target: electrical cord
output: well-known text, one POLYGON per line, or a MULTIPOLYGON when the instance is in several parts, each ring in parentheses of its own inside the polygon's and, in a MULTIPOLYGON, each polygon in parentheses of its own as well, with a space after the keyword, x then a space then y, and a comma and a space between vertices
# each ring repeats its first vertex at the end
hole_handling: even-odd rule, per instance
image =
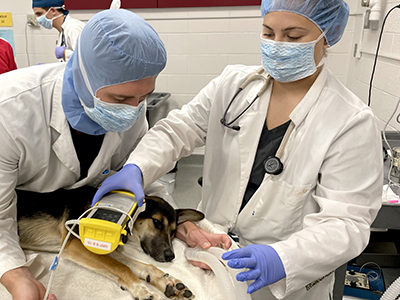
POLYGON ((26 51, 28 63, 28 68, 30 65, 30 58, 28 48, 28 40, 27 33, 28 23, 26 23, 25 29, 25 33, 26 47, 26 51))
MULTIPOLYGON (((386 130, 390 122, 394 116, 399 106, 400 102, 400 97, 396 106, 396 107, 388 121, 386 123, 383 130, 383 136, 385 143, 390 151, 389 155, 390 159, 390 167, 388 173, 388 184, 386 189, 384 192, 384 197, 386 197, 388 191, 391 186, 395 186, 400 189, 400 184, 397 183, 391 180, 391 172, 393 168, 394 161, 393 156, 393 150, 391 146, 388 142, 386 136, 386 130)), ((375 54, 373 67, 369 85, 368 100, 368 106, 372 105, 371 104, 372 85, 375 72, 376 68, 379 51, 383 33, 385 24, 388 17, 393 10, 397 8, 400 8, 400 4, 391 8, 385 16, 382 25, 378 40, 376 52, 375 54)), ((400 113, 395 120, 400 124, 400 113)))
POLYGON ((382 37, 385 24, 387 19, 389 15, 394 9, 399 8, 400 8, 400 4, 399 4, 390 9, 386 15, 383 21, 381 31, 379 37, 376 51, 374 61, 373 68, 370 80, 369 88, 368 101, 368 106, 370 106, 371 102, 372 84, 375 72, 377 61, 379 51, 382 37))

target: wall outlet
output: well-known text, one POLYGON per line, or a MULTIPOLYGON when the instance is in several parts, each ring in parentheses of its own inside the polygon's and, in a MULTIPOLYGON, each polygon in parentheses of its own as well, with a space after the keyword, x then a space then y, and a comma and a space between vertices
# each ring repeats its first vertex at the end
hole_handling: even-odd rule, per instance
POLYGON ((38 27, 40 26, 38 22, 37 23, 36 15, 32 14, 28 14, 27 17, 27 24, 30 26, 34 27, 38 27))

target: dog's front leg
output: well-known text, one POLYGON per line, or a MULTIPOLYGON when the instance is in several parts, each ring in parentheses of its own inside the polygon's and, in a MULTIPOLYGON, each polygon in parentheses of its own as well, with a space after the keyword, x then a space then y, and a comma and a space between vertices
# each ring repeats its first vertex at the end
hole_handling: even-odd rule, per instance
POLYGON ((132 270, 138 277, 154 286, 159 290, 166 296, 171 299, 176 300, 191 300, 195 298, 193 294, 181 281, 166 273, 159 269, 153 265, 137 261, 128 257, 117 251, 112 254, 118 261, 122 262, 132 270))
POLYGON ((124 288, 131 292, 135 300, 165 300, 165 297, 157 295, 152 291, 132 272, 130 268, 115 259, 109 255, 98 255, 91 252, 83 246, 80 240, 73 238, 67 244, 63 256, 72 261, 78 264, 104 276, 111 279, 124 288))

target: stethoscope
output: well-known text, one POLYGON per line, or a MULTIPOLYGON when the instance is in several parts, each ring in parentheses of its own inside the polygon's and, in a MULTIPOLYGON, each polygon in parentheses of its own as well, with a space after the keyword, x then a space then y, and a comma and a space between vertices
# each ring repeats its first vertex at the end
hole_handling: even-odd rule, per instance
POLYGON ((240 126, 235 125, 233 126, 231 125, 241 117, 254 103, 263 93, 266 89, 267 88, 270 76, 269 73, 267 77, 265 77, 261 75, 264 71, 264 70, 263 66, 256 71, 248 75, 245 80, 243 84, 239 87, 237 91, 232 98, 227 107, 224 113, 223 117, 220 121, 224 126, 233 130, 238 131, 240 130, 240 126), (246 86, 250 83, 256 80, 262 80, 263 84, 254 98, 250 103, 238 116, 228 123, 226 120, 226 118, 228 111, 232 104, 235 99, 246 86))
MULTIPOLYGON (((239 88, 232 98, 228 105, 220 122, 226 127, 233 130, 238 131, 240 130, 240 126, 236 125, 231 125, 236 121, 246 112, 263 93, 267 88, 270 77, 270 74, 266 77, 261 74, 265 71, 264 70, 263 66, 255 72, 248 75, 244 82, 239 88), (254 98, 244 110, 240 113, 232 121, 228 122, 226 120, 227 113, 233 102, 240 92, 251 82, 257 80, 262 80, 263 84, 254 98)), ((272 175, 276 175, 280 174, 283 170, 283 164, 280 159, 283 153, 283 151, 292 132, 294 128, 293 122, 290 122, 289 126, 275 155, 274 156, 270 156, 263 162, 265 173, 272 175)))

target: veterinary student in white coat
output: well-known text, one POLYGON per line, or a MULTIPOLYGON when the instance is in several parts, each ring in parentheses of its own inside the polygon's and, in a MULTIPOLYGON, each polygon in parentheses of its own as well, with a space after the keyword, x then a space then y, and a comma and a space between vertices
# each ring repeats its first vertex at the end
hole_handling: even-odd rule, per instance
MULTIPOLYGON (((262 68, 260 72, 267 79, 266 91, 252 104, 264 81, 260 79, 253 81, 234 98, 236 93, 249 75, 260 69, 260 66, 235 65, 226 67, 222 74, 213 80, 190 102, 180 110, 174 110, 149 131, 134 150, 123 169, 107 179, 97 192, 93 202, 109 190, 130 184, 133 192, 138 195, 143 182, 144 188, 171 169, 180 158, 191 154, 195 148, 205 145, 202 198, 198 208, 205 213, 206 218, 224 230, 238 235, 242 248, 226 252, 223 256, 231 267, 249 269, 238 274, 237 280, 249 282, 248 292, 256 299, 332 300, 335 269, 361 253, 368 243, 371 225, 381 205, 382 181, 382 168, 381 139, 372 110, 336 79, 324 64, 326 48, 337 43, 342 35, 348 19, 348 5, 341 0, 262 0, 261 10, 263 18, 261 40, 262 68), (271 167, 279 166, 277 156, 283 165, 283 170, 271 167)), ((224 243, 226 249, 231 243, 227 236, 211 234, 188 222, 178 227, 176 236, 191 245, 206 248, 224 243)))
MULTIPOLYGON (((15 300, 42 300, 45 294, 45 288, 30 272, 28 268, 32 262, 27 260, 19 244, 17 225, 17 198, 18 190, 40 193, 66 192, 84 186, 97 187, 103 180, 123 166, 138 141, 146 132, 148 127, 145 115, 146 108, 145 99, 155 88, 156 77, 166 65, 165 47, 155 31, 147 22, 132 12, 114 9, 101 12, 93 16, 84 28, 76 50, 67 64, 59 63, 35 66, 0 75, 1 94, 0 99, 0 137, 1 143, 0 162, 0 280, 15 300)), ((165 188, 160 185, 153 188, 159 196, 168 198, 165 188)), ((55 295, 50 295, 48 299, 55 299, 55 295)))
POLYGON ((69 60, 76 46, 77 39, 85 24, 81 21, 70 16, 69 11, 64 9, 64 0, 33 0, 32 7, 35 14, 40 25, 47 29, 56 28, 60 34, 56 44, 55 53, 56 58, 65 61, 69 60))

